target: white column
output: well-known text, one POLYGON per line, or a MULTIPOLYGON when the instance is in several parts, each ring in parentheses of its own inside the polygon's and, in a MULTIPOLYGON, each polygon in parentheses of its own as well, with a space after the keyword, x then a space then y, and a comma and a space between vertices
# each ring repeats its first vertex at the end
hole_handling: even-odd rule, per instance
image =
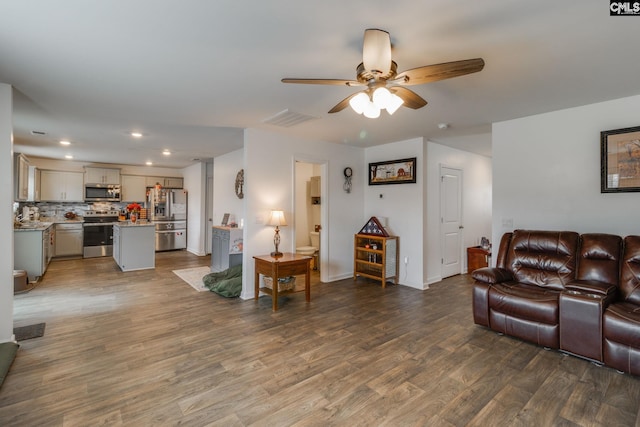
POLYGON ((0 343, 13 340, 13 266, 14 262, 13 253, 13 214, 12 210, 14 181, 13 176, 13 152, 12 129, 12 86, 0 82, 0 154, 0 170, 0 182, 11 183, 0 187, 0 252, 7 255, 0 258, 0 343))

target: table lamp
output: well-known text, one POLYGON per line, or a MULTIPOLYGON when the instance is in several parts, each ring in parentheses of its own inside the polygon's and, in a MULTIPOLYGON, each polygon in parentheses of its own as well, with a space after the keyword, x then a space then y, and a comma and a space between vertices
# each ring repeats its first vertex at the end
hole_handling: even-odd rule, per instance
POLYGON ((287 226, 283 211, 279 210, 272 210, 268 221, 267 225, 271 226, 275 226, 275 232, 274 239, 275 251, 270 254, 273 257, 279 257, 283 255, 283 253, 278 251, 278 247, 280 243, 279 226, 287 226))

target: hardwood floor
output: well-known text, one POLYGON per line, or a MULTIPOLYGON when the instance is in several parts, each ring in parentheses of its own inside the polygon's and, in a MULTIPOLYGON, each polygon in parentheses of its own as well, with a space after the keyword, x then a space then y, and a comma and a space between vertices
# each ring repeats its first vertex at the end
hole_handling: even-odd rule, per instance
POLYGON ((121 273, 108 258, 53 262, 41 283, 32 292, 15 296, 15 327, 46 321, 45 337, 22 341, 17 357, 0 392, 0 426, 186 425, 191 426, 325 426, 329 425, 540 426, 640 425, 640 378, 619 374, 614 370, 513 339, 474 325, 471 318, 470 279, 465 275, 448 279, 424 291, 392 285, 384 289, 372 281, 350 279, 312 286, 312 303, 306 305, 303 292, 281 299, 279 312, 272 312, 269 296, 254 300, 226 299, 210 292, 197 292, 170 271, 209 264, 209 259, 184 252, 158 253, 155 270, 121 273))

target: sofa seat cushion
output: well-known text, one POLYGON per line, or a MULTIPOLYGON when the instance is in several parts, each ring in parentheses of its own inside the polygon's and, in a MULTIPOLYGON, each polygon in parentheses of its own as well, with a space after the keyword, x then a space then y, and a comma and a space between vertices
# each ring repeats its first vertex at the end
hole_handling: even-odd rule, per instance
POLYGON ((535 322, 545 323, 551 325, 557 325, 559 321, 559 298, 560 292, 555 290, 517 283, 512 284, 494 284, 489 290, 489 309, 495 311, 505 314, 509 316, 535 322))
POLYGON ((632 347, 640 349, 640 306, 629 303, 616 303, 610 305, 605 312, 603 322, 603 334, 606 339, 632 347))

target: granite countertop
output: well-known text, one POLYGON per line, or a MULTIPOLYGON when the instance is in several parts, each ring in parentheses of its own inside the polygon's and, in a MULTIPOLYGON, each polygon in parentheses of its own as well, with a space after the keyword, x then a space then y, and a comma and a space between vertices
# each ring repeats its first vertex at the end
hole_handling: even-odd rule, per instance
POLYGON ((40 221, 47 222, 51 222, 56 224, 61 223, 82 223, 84 222, 84 218, 80 216, 78 216, 74 219, 69 219, 62 217, 41 217, 40 221))
POLYGON ((149 222, 144 222, 138 221, 134 223, 133 223, 129 221, 121 221, 115 224, 114 225, 114 226, 123 227, 155 227, 155 223, 148 221, 149 222))
POLYGON ((54 224, 53 222, 39 221, 30 221, 14 224, 14 231, 18 231, 22 232, 27 231, 43 231, 50 227, 54 224))

